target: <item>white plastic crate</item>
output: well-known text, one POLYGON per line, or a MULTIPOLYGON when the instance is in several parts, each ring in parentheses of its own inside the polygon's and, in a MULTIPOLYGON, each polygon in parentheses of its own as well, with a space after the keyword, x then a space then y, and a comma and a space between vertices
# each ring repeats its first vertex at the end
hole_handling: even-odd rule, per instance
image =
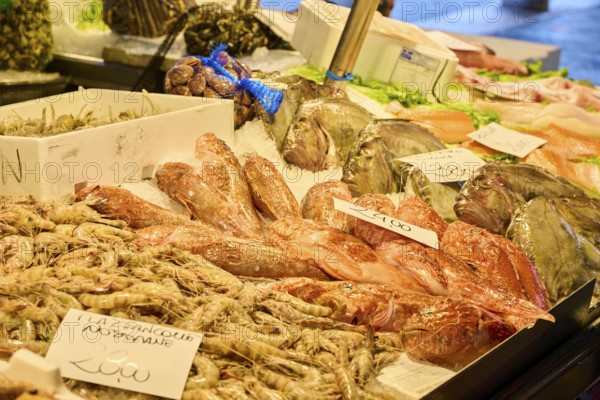
MULTIPOLYGON (((428 37, 424 31, 413 25, 388 18, 376 13, 371 24, 355 66, 353 73, 365 79, 375 79, 385 82, 405 84, 408 89, 417 89, 431 101, 444 100, 451 86, 458 60, 452 51, 428 37)), ((299 9, 291 43, 310 63, 322 68, 329 68, 349 14, 350 9, 318 0, 303 0, 299 9)))
POLYGON ((31 195, 41 199, 56 198, 71 193, 88 184, 116 185, 135 182, 153 175, 156 165, 169 161, 189 158, 194 152, 196 138, 209 131, 222 135, 233 135, 233 102, 229 100, 159 94, 99 89, 81 89, 77 91, 7 106, 0 107, 0 121, 15 113, 22 118, 40 118, 45 107, 48 121, 53 109, 56 116, 67 114, 77 115, 81 112, 93 111, 94 116, 101 118, 127 111, 145 112, 155 106, 159 114, 43 138, 8 136, 0 136, 0 158, 1 168, 0 195, 31 195))

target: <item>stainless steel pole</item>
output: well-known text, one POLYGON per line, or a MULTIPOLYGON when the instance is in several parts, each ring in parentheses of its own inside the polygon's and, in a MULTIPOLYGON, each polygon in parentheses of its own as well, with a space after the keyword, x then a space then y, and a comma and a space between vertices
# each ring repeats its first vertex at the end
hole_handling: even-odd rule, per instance
POLYGON ((337 80, 327 76, 324 83, 329 84, 335 84, 338 88, 343 89, 348 81, 342 79, 347 73, 351 73, 354 67, 370 25, 374 14, 379 4, 379 0, 356 0, 351 9, 348 20, 344 28, 329 69, 329 72, 343 80, 337 80))

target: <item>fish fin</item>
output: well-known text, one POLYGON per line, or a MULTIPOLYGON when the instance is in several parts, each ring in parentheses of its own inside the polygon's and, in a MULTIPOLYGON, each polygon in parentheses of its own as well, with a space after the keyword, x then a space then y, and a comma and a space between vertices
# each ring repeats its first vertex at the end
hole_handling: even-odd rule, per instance
POLYGON ((174 197, 176 198, 177 202, 181 204, 185 209, 186 213, 187 213, 188 217, 192 218, 194 216, 190 207, 189 206, 187 201, 179 196, 175 195, 174 197))

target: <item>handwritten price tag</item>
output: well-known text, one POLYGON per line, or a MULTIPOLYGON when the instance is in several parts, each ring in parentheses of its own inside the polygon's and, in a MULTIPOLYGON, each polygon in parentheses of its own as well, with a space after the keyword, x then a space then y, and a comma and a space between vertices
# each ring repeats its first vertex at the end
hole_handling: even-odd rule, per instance
POLYGON ((463 148, 455 148, 408 156, 398 160, 411 164, 423 172, 431 182, 452 182, 465 181, 469 179, 479 167, 485 165, 485 161, 476 156, 473 152, 463 148))
POLYGON ((429 230, 398 220, 394 218, 363 207, 358 206, 340 199, 334 198, 334 209, 340 211, 389 230, 431 247, 438 249, 438 239, 437 234, 433 231, 429 230))
POLYGON ((58 364, 63 377, 69 378, 172 399, 181 398, 192 362, 202 338, 201 334, 168 327, 96 314, 74 309, 70 309, 62 322, 45 358, 58 364))
POLYGON ((477 131, 467 135, 474 140, 486 146, 498 151, 513 155, 520 158, 524 157, 537 148, 546 143, 546 140, 530 135, 521 133, 513 130, 508 129, 496 123, 492 123, 477 131))

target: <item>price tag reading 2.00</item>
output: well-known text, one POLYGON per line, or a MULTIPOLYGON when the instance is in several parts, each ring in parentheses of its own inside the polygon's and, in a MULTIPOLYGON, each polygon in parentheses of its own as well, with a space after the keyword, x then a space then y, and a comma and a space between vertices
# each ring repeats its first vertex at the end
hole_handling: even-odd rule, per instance
POLYGON ((169 327, 95 314, 71 308, 59 327, 46 356, 47 359, 59 365, 63 377, 174 399, 179 399, 182 395, 192 362, 201 340, 201 334, 169 327))
POLYGON ((336 210, 346 213, 362 220, 392 231, 399 234, 436 249, 439 247, 437 234, 433 231, 422 228, 366 208, 358 206, 340 199, 334 198, 334 206, 336 210))

